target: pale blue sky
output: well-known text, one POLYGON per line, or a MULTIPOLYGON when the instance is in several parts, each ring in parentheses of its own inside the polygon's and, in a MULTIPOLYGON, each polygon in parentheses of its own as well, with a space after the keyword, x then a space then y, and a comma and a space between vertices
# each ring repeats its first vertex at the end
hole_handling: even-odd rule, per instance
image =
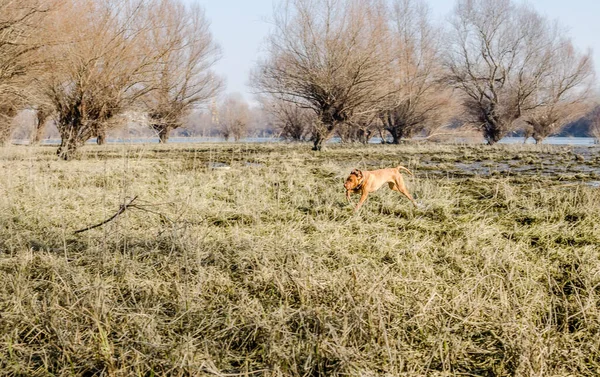
MULTIPOLYGON (((249 101, 253 101, 251 90, 247 86, 249 74, 261 53, 261 46, 270 28, 268 21, 272 15, 273 4, 280 0, 185 0, 196 1, 205 8, 207 16, 211 22, 211 29, 215 38, 221 46, 223 51, 223 57, 215 68, 218 73, 225 77, 227 85, 226 93, 239 92, 249 101)), ((582 49, 593 48, 596 70, 600 78, 600 0, 529 0, 528 3, 541 13, 552 19, 558 19, 563 26, 567 27, 576 45, 582 49)), ((443 20, 451 11, 454 5, 455 0, 429 0, 428 2, 436 18, 443 20)))

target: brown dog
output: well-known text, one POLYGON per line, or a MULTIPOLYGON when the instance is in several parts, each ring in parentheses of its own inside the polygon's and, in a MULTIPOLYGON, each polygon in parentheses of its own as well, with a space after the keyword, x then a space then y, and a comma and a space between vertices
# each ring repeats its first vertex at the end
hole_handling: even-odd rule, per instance
POLYGON ((390 189, 397 191, 406 196, 416 208, 418 206, 406 188, 400 170, 404 171, 411 175, 413 175, 408 169, 402 166, 395 168, 391 168, 368 171, 361 171, 357 169, 352 170, 344 184, 346 191, 346 198, 350 202, 350 193, 361 193, 360 199, 354 210, 355 212, 359 210, 367 198, 368 194, 377 190, 387 182, 390 189))

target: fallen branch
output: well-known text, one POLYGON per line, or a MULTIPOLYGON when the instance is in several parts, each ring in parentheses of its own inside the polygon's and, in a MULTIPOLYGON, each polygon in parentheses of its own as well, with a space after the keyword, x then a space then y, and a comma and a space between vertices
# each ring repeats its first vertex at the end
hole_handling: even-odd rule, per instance
POLYGON ((101 226, 113 220, 123 213, 128 207, 132 205, 132 203, 137 199, 136 195, 129 203, 121 205, 118 211, 112 216, 106 220, 98 224, 79 230, 75 231, 74 234, 78 234, 87 231, 101 226))

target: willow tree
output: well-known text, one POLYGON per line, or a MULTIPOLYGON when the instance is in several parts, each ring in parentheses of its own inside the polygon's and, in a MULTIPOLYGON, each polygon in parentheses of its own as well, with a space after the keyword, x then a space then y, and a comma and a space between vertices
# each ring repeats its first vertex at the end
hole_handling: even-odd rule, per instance
POLYGON ((149 90, 147 83, 152 74, 153 64, 163 51, 147 51, 143 45, 151 26, 148 21, 151 10, 150 2, 142 0, 81 0, 72 2, 56 16, 53 31, 61 41, 47 50, 52 57, 52 66, 46 82, 46 92, 52 105, 61 139, 58 155, 65 160, 71 158, 74 152, 88 140, 96 136, 102 137, 108 129, 117 125, 116 118, 126 110, 131 108, 135 102, 149 90))
POLYGON ((557 132, 570 122, 582 117, 592 106, 591 102, 595 80, 593 61, 590 52, 583 53, 577 50, 568 38, 562 37, 551 50, 552 56, 552 62, 548 74, 541 79, 536 95, 540 105, 522 118, 530 126, 526 133, 535 139, 536 143, 539 143, 552 134, 557 132))
POLYGON ((281 138, 291 141, 302 141, 307 139, 310 135, 312 126, 315 122, 315 113, 309 109, 303 108, 293 103, 283 101, 271 100, 262 100, 262 111, 266 114, 268 121, 273 127, 281 138))
POLYGON ((218 124, 220 132, 227 141, 232 136, 237 142, 248 134, 248 125, 251 119, 250 109, 247 102, 244 99, 239 93, 233 93, 224 98, 218 107, 217 111, 218 115, 216 120, 218 124))
POLYGON ((393 95, 389 97, 386 105, 381 114, 381 119, 385 128, 390 134, 395 145, 403 138, 409 138, 422 131, 432 132, 434 128, 442 126, 456 113, 457 107, 452 95, 450 87, 442 80, 444 73, 442 66, 441 55, 443 46, 440 38, 441 29, 433 24, 428 6, 422 0, 393 0, 389 3, 388 18, 391 34, 389 49, 392 55, 390 85, 394 86, 393 95))
POLYGON ((469 121, 481 128, 483 135, 490 145, 495 143, 513 129, 515 121, 543 104, 537 95, 544 78, 552 73, 552 68, 556 63, 553 49, 561 33, 556 23, 550 22, 526 5, 516 5, 510 0, 459 0, 455 8, 447 43, 448 51, 445 57, 445 64, 449 72, 449 81, 465 94, 464 104, 471 117, 469 121))
POLYGON ((39 53, 44 44, 44 28, 46 19, 50 11, 57 6, 54 1, 30 0, 22 0, 20 1, 0 1, 0 145, 8 141, 12 131, 12 120, 19 110, 28 105, 31 98, 34 78, 43 71, 44 62, 39 53))
POLYGON ((336 133, 342 143, 358 143, 367 144, 371 138, 377 135, 381 135, 380 131, 382 124, 379 112, 368 112, 362 114, 356 115, 338 127, 336 133))
POLYGON ((164 49, 164 54, 160 55, 156 61, 156 73, 148 84, 153 88, 143 99, 149 118, 151 127, 157 132, 161 143, 167 142, 170 131, 181 126, 184 118, 194 109, 214 98, 222 87, 222 81, 211 69, 221 56, 220 49, 214 40, 209 29, 210 25, 202 8, 195 4, 187 7, 181 0, 159 0, 153 13, 152 26, 148 47, 154 51, 164 49))
POLYGON ((585 118, 589 125, 589 132, 590 136, 594 138, 596 144, 600 144, 600 106, 596 105, 585 118))
POLYGON ((338 126, 359 114, 376 111, 383 98, 387 95, 385 83, 388 78, 389 58, 386 50, 388 33, 381 6, 374 1, 356 0, 291 0, 283 3, 274 13, 274 29, 266 41, 267 55, 253 73, 252 82, 258 92, 271 96, 278 100, 294 103, 314 111, 318 120, 313 129, 314 150, 320 150, 324 142, 333 135, 338 126))

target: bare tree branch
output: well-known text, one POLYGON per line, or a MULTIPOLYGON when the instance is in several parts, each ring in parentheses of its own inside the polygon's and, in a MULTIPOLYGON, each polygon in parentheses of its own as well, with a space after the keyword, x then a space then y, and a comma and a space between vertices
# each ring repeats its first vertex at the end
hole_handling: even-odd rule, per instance
POLYGON ((122 205, 121 205, 119 209, 114 215, 100 223, 75 231, 74 234, 77 234, 94 229, 106 224, 111 221, 115 219, 127 210, 137 198, 137 196, 136 196, 127 203, 122 205))

